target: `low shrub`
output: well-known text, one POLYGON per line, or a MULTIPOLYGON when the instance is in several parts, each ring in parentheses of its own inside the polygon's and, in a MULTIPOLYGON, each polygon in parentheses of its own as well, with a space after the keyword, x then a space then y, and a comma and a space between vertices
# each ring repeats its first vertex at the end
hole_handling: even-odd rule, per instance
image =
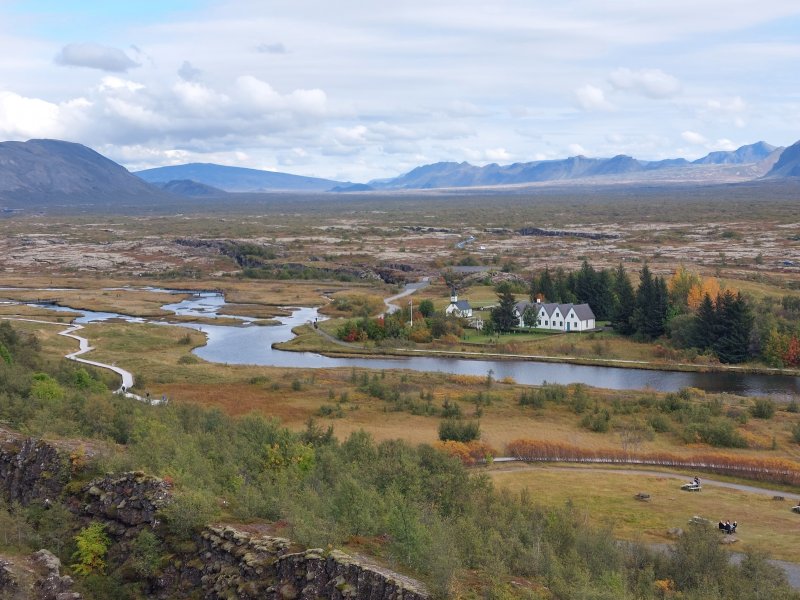
POLYGON ((450 440, 460 442, 469 442, 480 439, 481 433, 478 421, 470 421, 466 422, 455 419, 448 419, 441 422, 439 428, 439 438, 442 442, 450 440))

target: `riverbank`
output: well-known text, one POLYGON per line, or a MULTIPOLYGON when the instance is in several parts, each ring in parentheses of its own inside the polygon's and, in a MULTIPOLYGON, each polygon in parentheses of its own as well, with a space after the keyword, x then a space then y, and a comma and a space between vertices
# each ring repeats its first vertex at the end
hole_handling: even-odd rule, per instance
POLYGON ((369 356, 379 358, 422 356, 430 356, 459 359, 476 360, 486 359, 499 360, 525 360, 533 362, 574 364, 575 365, 622 368, 670 372, 707 373, 734 373, 777 376, 800 377, 800 369, 784 369, 753 365, 698 364, 673 362, 660 362, 606 358, 575 357, 539 354, 509 353, 483 351, 445 350, 429 348, 394 348, 382 346, 378 348, 369 348, 355 343, 337 342, 320 329, 314 329, 306 325, 302 325, 291 330, 297 336, 290 340, 273 344, 274 349, 297 352, 313 352, 329 357, 358 356, 369 356), (307 333, 314 333, 316 338, 324 343, 316 344, 310 342, 307 333))

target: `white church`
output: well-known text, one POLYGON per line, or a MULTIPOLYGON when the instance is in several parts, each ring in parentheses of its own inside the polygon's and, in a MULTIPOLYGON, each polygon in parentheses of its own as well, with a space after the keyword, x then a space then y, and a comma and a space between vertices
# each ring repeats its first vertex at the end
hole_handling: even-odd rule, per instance
POLYGON ((454 289, 451 293, 451 302, 445 309, 445 314, 449 316, 451 315, 463 318, 471 318, 473 315, 473 311, 470 303, 466 300, 459 300, 456 292, 454 289))

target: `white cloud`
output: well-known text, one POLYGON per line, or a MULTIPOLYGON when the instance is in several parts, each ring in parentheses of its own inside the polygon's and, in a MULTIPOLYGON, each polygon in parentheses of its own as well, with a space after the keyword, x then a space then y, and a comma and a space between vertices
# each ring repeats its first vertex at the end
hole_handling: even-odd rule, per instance
POLYGON ((126 90, 130 92, 135 92, 145 88, 143 84, 113 76, 107 76, 102 78, 101 82, 98 88, 101 92, 121 90, 126 90))
POLYGON ((509 163, 512 159, 512 155, 504 148, 490 148, 479 150, 471 148, 461 147, 460 152, 469 162, 481 164, 484 163, 509 163))
POLYGON ((504 148, 495 148, 491 149, 486 149, 485 154, 486 158, 494 162, 500 162, 509 161, 512 159, 512 155, 504 148))
POLYGON ((681 85, 678 79, 658 69, 647 69, 633 70, 626 68, 620 68, 613 71, 609 77, 609 81, 615 89, 634 92, 649 98, 658 99, 673 97, 681 91, 681 85))
POLYGON ((707 139, 701 134, 690 130, 686 130, 681 133, 681 138, 688 143, 695 145, 703 145, 707 144, 707 139))
POLYGON ((739 146, 729 139, 723 138, 717 140, 714 144, 714 148, 718 150, 729 151, 736 150, 739 146))
POLYGON ((368 131, 366 127, 362 125, 358 125, 350 128, 339 127, 333 128, 333 135, 337 143, 347 146, 366 144, 367 140, 368 131))
POLYGON ((575 143, 571 143, 573 144, 569 144, 567 148, 570 156, 582 155, 586 155, 588 154, 585 148, 581 144, 575 143))
POLYGON ((706 102, 707 109, 724 113, 743 113, 747 108, 747 103, 739 96, 735 96, 735 97, 723 99, 711 99, 706 102))
POLYGON ((609 110, 613 109, 613 105, 606 99, 604 91, 600 88, 590 84, 587 84, 575 90, 575 96, 579 106, 585 110, 609 110))
POLYGON ((107 98, 105 104, 107 110, 113 115, 120 118, 130 124, 146 129, 157 129, 164 128, 168 123, 168 119, 164 116, 157 113, 142 105, 120 98, 107 98))
POLYGON ((215 113, 226 104, 229 102, 228 97, 213 90, 201 83, 182 80, 174 84, 172 90, 176 98, 182 107, 190 112, 194 115, 210 115, 215 113))
POLYGON ((113 72, 124 72, 132 68, 141 66, 130 58, 120 49, 93 43, 75 43, 64 46, 54 59, 58 65, 84 67, 113 72))
POLYGON ((0 132, 7 138, 57 137, 61 129, 59 124, 61 109, 59 105, 34 98, 27 98, 11 92, 0 92, 0 132))

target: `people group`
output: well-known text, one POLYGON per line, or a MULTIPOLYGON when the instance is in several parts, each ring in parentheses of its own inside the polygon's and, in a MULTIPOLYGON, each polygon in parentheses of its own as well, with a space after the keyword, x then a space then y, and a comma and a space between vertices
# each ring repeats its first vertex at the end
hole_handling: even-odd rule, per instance
POLYGON ((732 524, 729 520, 724 521, 720 520, 718 524, 718 528, 723 531, 727 534, 731 534, 736 533, 737 523, 735 520, 732 524))

